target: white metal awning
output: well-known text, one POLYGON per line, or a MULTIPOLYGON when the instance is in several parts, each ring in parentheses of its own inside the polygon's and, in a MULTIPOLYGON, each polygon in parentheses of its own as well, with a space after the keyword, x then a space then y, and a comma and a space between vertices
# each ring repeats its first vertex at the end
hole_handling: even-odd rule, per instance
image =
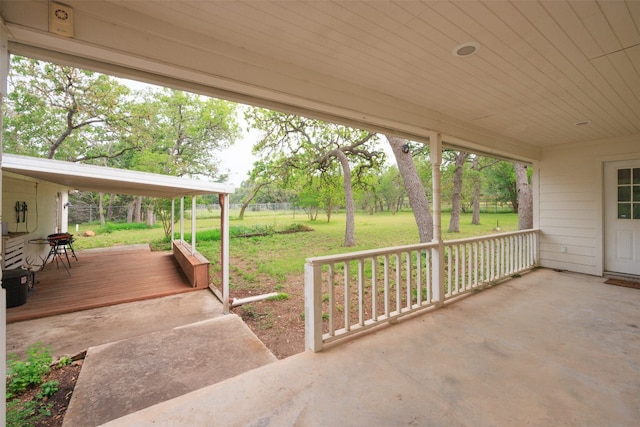
POLYGON ((8 154, 2 154, 0 166, 2 170, 66 186, 73 190, 88 191, 165 198, 170 198, 208 194, 228 194, 234 192, 234 187, 224 184, 206 181, 106 167, 8 154))

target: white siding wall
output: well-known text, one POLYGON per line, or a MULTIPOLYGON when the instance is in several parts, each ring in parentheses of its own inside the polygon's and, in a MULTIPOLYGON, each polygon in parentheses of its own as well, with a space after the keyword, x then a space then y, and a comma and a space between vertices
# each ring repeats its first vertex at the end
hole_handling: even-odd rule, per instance
POLYGON ((603 272, 603 165, 605 161, 610 161, 640 158, 640 134, 636 136, 562 146, 558 148, 543 150, 538 171, 539 198, 538 203, 538 225, 541 230, 540 241, 540 264, 544 267, 560 269, 601 276, 603 272), (562 246, 566 246, 566 254, 561 251, 562 246))
MULTIPOLYGON (((39 238, 44 238, 48 235, 56 232, 56 198, 58 191, 66 198, 67 188, 59 185, 41 181, 36 183, 33 179, 5 173, 2 182, 2 220, 8 222, 8 232, 28 232, 25 236, 25 243, 30 239, 39 238), (27 222, 16 223, 15 206, 16 201, 25 201, 28 206, 28 213, 27 222)), ((37 259, 38 253, 48 254, 49 246, 26 244, 25 249, 26 256, 37 259)), ((64 229, 58 231, 66 231, 66 212, 64 212, 63 225, 64 229)))

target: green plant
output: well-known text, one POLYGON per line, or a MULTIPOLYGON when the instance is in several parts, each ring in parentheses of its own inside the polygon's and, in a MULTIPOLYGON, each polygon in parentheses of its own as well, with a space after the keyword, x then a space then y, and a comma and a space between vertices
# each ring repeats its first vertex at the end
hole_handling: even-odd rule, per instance
POLYGON ((290 295, 286 293, 278 293, 277 295, 271 296, 266 299, 269 301, 273 301, 286 300, 290 298, 290 295))
POLYGON ((66 356, 62 356, 59 361, 57 366, 60 367, 62 367, 67 366, 71 364, 73 360, 70 357, 66 356))
POLYGON ((41 399, 44 397, 50 397, 56 393, 58 391, 59 387, 59 382, 55 380, 52 380, 42 384, 40 392, 37 395, 37 399, 41 399))
POLYGON ((40 343, 38 343, 29 347, 27 351, 27 357, 25 361, 18 360, 14 354, 8 356, 7 381, 7 398, 10 398, 25 391, 28 387, 41 384, 43 375, 50 371, 50 364, 52 360, 49 349, 40 343))
POLYGON ((243 313, 248 317, 254 319, 258 318, 258 314, 254 306, 250 304, 247 304, 242 306, 243 313))
POLYGON ((278 284, 275 286, 275 290, 278 291, 284 289, 285 286, 281 284, 278 284))

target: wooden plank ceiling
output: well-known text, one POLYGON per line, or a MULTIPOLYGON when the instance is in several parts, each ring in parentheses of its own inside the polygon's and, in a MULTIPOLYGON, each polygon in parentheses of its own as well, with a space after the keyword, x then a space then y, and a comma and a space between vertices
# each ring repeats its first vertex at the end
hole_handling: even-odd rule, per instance
MULTIPOLYGON (((346 122, 421 137, 433 129, 452 137, 534 158, 539 149, 553 145, 640 134, 640 2, 636 1, 328 1, 81 1, 64 1, 75 10, 75 38, 90 46, 100 46, 157 63, 176 65, 186 72, 177 78, 239 94, 248 96, 247 100, 317 115, 344 117, 346 122), (476 54, 463 58, 452 54, 457 45, 473 41, 478 47, 476 54)), ((15 51, 26 45, 38 45, 37 37, 20 35, 20 27, 47 32, 46 1, 19 2, 0 0, 0 10, 14 38, 15 51)), ((38 46, 63 51, 66 47, 50 42, 38 46)), ((163 74, 159 69, 142 71, 163 74)), ((105 56, 99 60, 118 62, 105 56)))

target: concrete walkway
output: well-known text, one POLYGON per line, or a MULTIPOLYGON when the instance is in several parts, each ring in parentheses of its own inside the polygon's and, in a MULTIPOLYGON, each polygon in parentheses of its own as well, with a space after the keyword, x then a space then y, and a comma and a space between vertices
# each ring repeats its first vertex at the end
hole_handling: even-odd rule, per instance
POLYGON ((512 426, 527 425, 640 426, 640 290, 605 285, 602 278, 547 270, 539 270, 467 298, 448 307, 390 326, 316 354, 302 353, 109 422, 106 426, 423 426, 512 426))
POLYGON ((28 347, 38 342, 51 347, 54 356, 75 354, 85 350, 89 347, 117 341, 196 322, 222 316, 222 305, 208 289, 166 297, 82 311, 39 319, 8 324, 6 328, 7 332, 7 353, 14 353, 20 356, 24 356, 28 347))
POLYGON ((63 422, 63 427, 79 427, 94 426, 224 380, 277 360, 273 355, 237 315, 228 315, 108 344, 89 348, 77 384, 63 422))

